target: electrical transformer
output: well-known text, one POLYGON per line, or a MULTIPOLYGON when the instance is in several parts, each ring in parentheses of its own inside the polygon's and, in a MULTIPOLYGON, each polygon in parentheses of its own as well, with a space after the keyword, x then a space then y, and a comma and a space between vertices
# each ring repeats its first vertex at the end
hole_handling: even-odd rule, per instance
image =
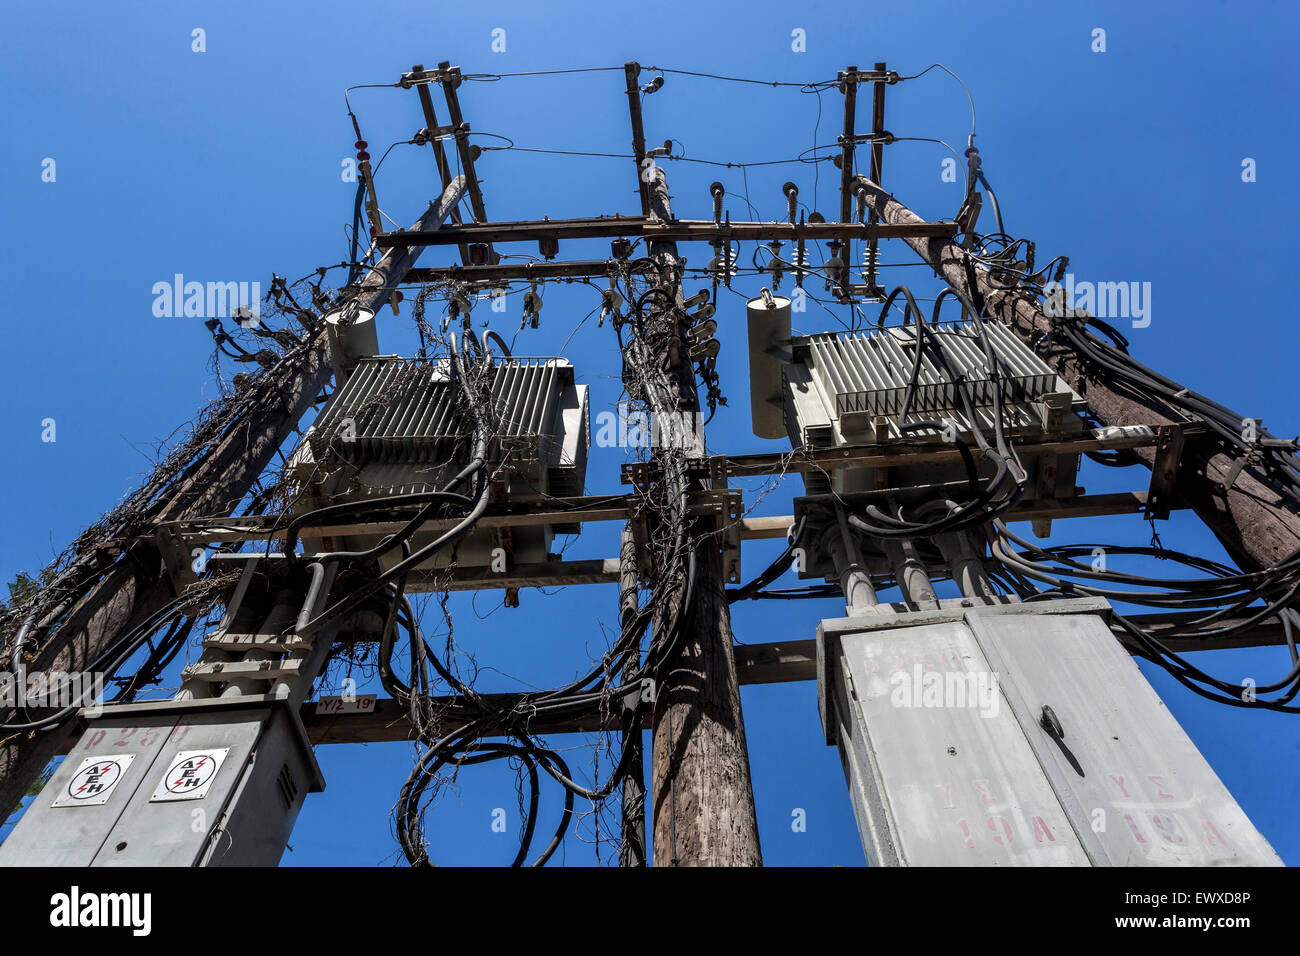
POLYGON ((1082 398, 1006 327, 994 321, 945 323, 788 338, 780 302, 750 302, 751 366, 755 432, 772 438, 778 411, 793 447, 812 453, 844 451, 833 467, 804 471, 806 495, 794 500, 795 523, 802 528, 800 576, 839 582, 848 616, 823 621, 817 631, 819 709, 828 744, 838 746, 866 856, 870 865, 1073 866, 1277 865, 1278 858, 1156 695, 1110 628, 1111 607, 1099 597, 1024 602, 989 585, 987 543, 980 525, 906 536, 854 530, 852 515, 870 511, 891 516, 950 513, 995 466, 972 450, 999 425, 1023 473, 1023 504, 1075 497, 1079 455, 1069 451, 1071 440, 1106 437, 1120 429, 1087 431, 1082 398), (963 596, 940 599, 930 582, 950 576, 963 596), (901 600, 883 603, 874 588, 897 583, 901 600))
MULTIPOLYGON (((876 506, 893 512, 968 493, 970 474, 964 461, 950 452, 961 445, 974 449, 976 426, 985 435, 993 434, 995 388, 1001 401, 1003 434, 1017 441, 1017 462, 1025 470, 1024 504, 1074 497, 1080 455, 1066 451, 1068 439, 1086 436, 1082 398, 1008 329, 994 321, 982 324, 990 349, 986 355, 975 324, 960 322, 927 326, 903 325, 862 333, 827 333, 789 339, 781 368, 782 398, 779 404, 791 445, 810 452, 842 447, 864 453, 864 461, 802 472, 806 495, 794 501, 795 518, 812 526, 834 525, 836 508, 876 506), (962 381, 970 407, 959 396, 956 377, 962 381), (871 461, 873 445, 883 452, 871 461)), ((809 548, 799 573, 804 578, 833 577, 837 572, 832 548, 809 548)), ((898 556, 885 547, 863 551, 859 561, 870 574, 885 575, 898 570, 898 556)), ((976 562, 984 546, 966 534, 938 542, 941 548, 961 550, 968 562, 976 562)), ((992 473, 992 465, 973 453, 973 464, 983 479, 992 473)), ((1034 529, 1041 537, 1050 533, 1050 519, 1036 520, 1034 529)), ((774 376, 768 363, 759 368, 768 381, 774 376)))
MULTIPOLYGON (((316 627, 311 624, 335 600, 336 561, 307 562, 298 575, 291 573, 284 554, 247 551, 213 556, 213 563, 241 571, 220 625, 203 639, 203 655, 182 671, 182 688, 173 700, 122 704, 82 713, 88 728, 0 850, 0 865, 126 866, 131 865, 224 866, 273 865, 279 860, 306 795, 325 786, 299 712, 345 623, 341 618, 316 627)), ((365 312, 345 325, 332 316, 328 326, 339 386, 289 461, 294 490, 291 518, 331 505, 442 489, 470 463, 475 435, 449 361, 377 356, 372 314, 365 312)), ((587 392, 566 360, 506 357, 485 368, 492 438, 486 454, 494 504, 517 505, 583 493, 589 429, 587 392)), ((553 534, 568 531, 567 525, 520 525, 507 536, 493 529, 474 530, 449 552, 431 557, 421 568, 489 565, 499 547, 517 562, 545 562, 553 534)), ((384 538, 377 532, 312 537, 308 526, 300 537, 307 553, 368 550, 384 538)), ((409 542, 418 549, 441 534, 439 521, 429 521, 409 542)), ((402 557, 394 548, 380 560, 385 569, 402 557)), ((353 640, 364 609, 346 625, 353 640)))
MULTIPOLYGON (((357 359, 347 378, 310 429, 290 464, 304 491, 294 506, 297 514, 326 505, 438 490, 467 465, 472 445, 472 424, 460 410, 460 389, 449 361, 370 356, 357 359)), ((488 450, 489 465, 498 483, 496 499, 516 503, 583 494, 589 437, 588 387, 575 384, 573 367, 564 359, 501 358, 494 363, 490 388, 495 435, 488 450)), ((514 562, 544 562, 554 534, 574 530, 565 524, 514 527, 508 547, 514 562)), ((475 531, 457 545, 454 561, 461 566, 487 566, 501 541, 490 531, 475 531)), ((382 538, 375 534, 345 535, 326 541, 303 534, 306 550, 367 550, 382 538)), ((432 556, 421 569, 440 568, 453 561, 452 550, 432 556)), ((438 529, 415 534, 410 545, 415 551, 438 535, 438 529)), ((401 559, 401 552, 393 550, 380 561, 386 567, 401 559)))
MULTIPOLYGON (((849 444, 871 444, 902 440, 898 421, 915 368, 916 380, 905 424, 937 421, 939 426, 909 430, 907 438, 937 442, 970 441, 975 423, 987 434, 992 432, 994 380, 972 323, 947 323, 928 328, 926 333, 941 352, 948 368, 940 368, 923 345, 916 325, 888 327, 871 333, 824 333, 792 340, 792 361, 784 365, 784 411, 787 432, 794 447, 811 450, 849 444), (959 399, 953 376, 960 375, 974 405, 975 421, 959 399)), ((994 321, 982 323, 997 365, 1002 391, 1004 433, 1014 438, 1079 435, 1085 426, 1074 410, 1083 408, 1083 400, 1012 332, 994 321)), ((806 472, 805 484, 809 495, 866 491, 890 487, 928 487, 962 479, 961 465, 903 464, 883 468, 841 469, 830 473, 806 472)), ((1021 460, 1031 480, 1028 499, 1073 495, 1078 456, 1029 456, 1021 460)))

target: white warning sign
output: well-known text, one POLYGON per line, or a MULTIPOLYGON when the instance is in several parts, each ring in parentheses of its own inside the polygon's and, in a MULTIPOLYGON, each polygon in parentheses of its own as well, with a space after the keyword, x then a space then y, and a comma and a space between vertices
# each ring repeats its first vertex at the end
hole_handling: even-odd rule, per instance
POLYGON ((97 806, 106 803, 114 789, 121 780, 134 759, 135 754, 116 754, 109 756, 95 756, 84 759, 65 787, 60 790, 51 806, 56 807, 83 806, 97 806))
POLYGON ((228 751, 227 747, 201 751, 182 751, 176 755, 151 798, 151 802, 199 799, 205 797, 228 751))

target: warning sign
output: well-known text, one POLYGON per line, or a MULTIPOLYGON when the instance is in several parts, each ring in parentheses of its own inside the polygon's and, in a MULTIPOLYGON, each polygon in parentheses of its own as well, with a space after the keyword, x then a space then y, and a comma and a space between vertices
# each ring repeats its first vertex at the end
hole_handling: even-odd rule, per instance
POLYGON ((197 799, 205 797, 228 751, 228 747, 203 751, 181 751, 174 758, 151 798, 151 802, 197 799))
POLYGON ((61 789, 51 806, 56 807, 104 805, 134 759, 134 754, 115 754, 111 756, 98 756, 86 758, 82 762, 65 787, 61 789))

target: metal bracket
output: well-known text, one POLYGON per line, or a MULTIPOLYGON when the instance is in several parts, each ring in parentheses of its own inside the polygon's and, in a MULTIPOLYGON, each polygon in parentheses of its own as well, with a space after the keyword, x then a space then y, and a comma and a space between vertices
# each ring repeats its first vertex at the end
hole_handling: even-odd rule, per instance
POLYGON ((1043 395, 1040 401, 1034 403, 1039 416, 1041 425, 1046 437, 1052 437, 1058 435, 1063 430, 1066 413, 1070 410, 1073 397, 1071 393, 1067 392, 1051 392, 1043 395))
POLYGON ((1170 513, 1175 490, 1178 469, 1185 442, 1182 429, 1175 425, 1162 425, 1157 428, 1155 451, 1150 484, 1147 497, 1146 516, 1156 519, 1167 519, 1170 513))
POLYGON ((722 534, 721 547, 724 576, 727 583, 736 584, 741 583, 741 539, 743 512, 743 499, 740 491, 725 490, 721 491, 717 509, 719 528, 722 534))
POLYGON ((852 144, 872 144, 879 143, 883 145, 889 145, 896 142, 896 137, 885 129, 879 133, 862 133, 849 136, 841 134, 837 137, 837 146, 843 147, 852 144))
POLYGON ((1233 487, 1242 470, 1248 465, 1255 461, 1255 448, 1238 456, 1225 474, 1219 487, 1221 492, 1225 494, 1233 487))
POLYGON ((438 69, 434 70, 411 71, 402 73, 398 85, 407 90, 418 85, 444 82, 453 75, 447 70, 438 69))
POLYGON ((423 145, 428 142, 454 136, 464 128, 465 124, 447 124, 431 128, 425 127, 417 131, 413 138, 413 142, 417 145, 423 145))
MULTIPOLYGON (((1037 463, 1036 498, 1041 501, 1052 501, 1057 498, 1058 464, 1058 455, 1045 453, 1038 456, 1037 463)), ((1050 538, 1052 519, 1048 517, 1032 519, 1032 530, 1035 536, 1041 539, 1050 538)))
POLYGON ((855 71, 839 71, 837 75, 837 81, 841 83, 851 79, 854 83, 863 84, 877 82, 884 82, 890 85, 900 82, 901 76, 897 71, 887 70, 882 71, 868 70, 857 70, 855 71))
POLYGON ((729 463, 726 456, 712 456, 706 460, 710 485, 714 489, 726 490, 729 486, 729 463))
MULTIPOLYGON (((731 472, 730 458, 725 456, 689 457, 687 461, 687 474, 689 479, 708 482, 712 486, 726 487, 728 477, 731 472)), ((628 484, 640 490, 648 490, 651 485, 659 477, 660 468, 657 462, 653 460, 626 462, 621 467, 620 479, 622 484, 628 484)))
POLYGON ((650 484, 650 463, 643 461, 627 462, 621 466, 620 477, 621 483, 631 485, 639 490, 645 490, 650 484))
MULTIPOLYGON (((739 490, 726 488, 711 488, 691 492, 688 508, 690 514, 696 516, 710 516, 715 518, 720 551, 722 555, 724 576, 727 583, 740 583, 741 563, 741 544, 744 527, 743 493, 739 490)), ((654 549, 649 546, 649 524, 645 510, 637 508, 628 519, 636 550, 638 575, 642 586, 649 586, 653 581, 656 569, 653 561, 654 549)))
POLYGON ((179 595, 190 585, 198 581, 198 576, 195 572, 192 563, 193 559, 181 530, 173 525, 160 525, 155 532, 155 539, 175 594, 179 595))

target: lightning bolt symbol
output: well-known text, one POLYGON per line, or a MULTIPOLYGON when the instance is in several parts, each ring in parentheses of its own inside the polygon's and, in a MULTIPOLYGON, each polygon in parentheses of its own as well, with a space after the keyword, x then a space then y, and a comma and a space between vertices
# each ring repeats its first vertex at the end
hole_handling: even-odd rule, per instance
MULTIPOLYGON (((206 763, 207 757, 204 757, 198 761, 194 768, 196 771, 200 768, 206 763)), ((179 786, 183 783, 183 778, 174 782, 173 786, 179 786)))
MULTIPOLYGON (((79 794, 81 792, 89 785, 90 781, 88 780, 84 783, 74 792, 79 794)), ((93 770, 94 768, 88 768, 93 770)))

